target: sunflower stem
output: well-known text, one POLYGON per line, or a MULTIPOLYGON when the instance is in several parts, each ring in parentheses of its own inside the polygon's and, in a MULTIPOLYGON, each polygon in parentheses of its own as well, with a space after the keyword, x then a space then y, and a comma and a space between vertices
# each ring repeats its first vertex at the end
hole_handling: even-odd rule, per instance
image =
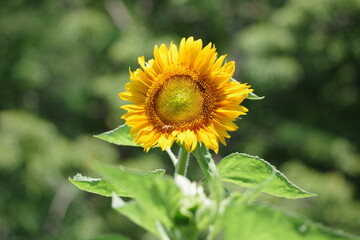
POLYGON ((200 168, 208 181, 215 178, 219 178, 219 175, 218 170, 214 161, 209 151, 203 144, 199 143, 195 150, 194 149, 193 154, 197 160, 200 167, 200 168))
POLYGON ((188 164, 189 156, 189 152, 181 146, 180 145, 178 160, 176 164, 175 165, 175 173, 179 174, 180 175, 186 176, 186 172, 188 164))

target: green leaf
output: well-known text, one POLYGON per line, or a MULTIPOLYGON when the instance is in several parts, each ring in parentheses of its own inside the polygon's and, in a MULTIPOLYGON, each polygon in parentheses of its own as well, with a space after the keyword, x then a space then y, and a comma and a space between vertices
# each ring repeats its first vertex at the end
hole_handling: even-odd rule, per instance
POLYGON ((111 166, 96 162, 95 161, 92 165, 97 172, 106 178, 111 179, 112 183, 119 189, 127 193, 130 197, 134 198, 139 205, 144 210, 143 215, 147 214, 154 217, 166 227, 171 228, 173 224, 171 214, 174 208, 178 208, 178 205, 182 196, 182 192, 181 191, 171 178, 165 177, 161 177, 150 175, 142 175, 130 172, 122 168, 111 166))
POLYGON ((95 137, 106 141, 117 145, 128 146, 134 146, 138 147, 141 145, 137 145, 134 141, 133 143, 133 138, 130 134, 130 128, 128 125, 124 124, 113 130, 97 135, 95 135, 95 137))
POLYGON ((236 184, 243 187, 257 189, 261 191, 275 196, 293 199, 315 196, 315 195, 304 190, 289 181, 283 174, 270 164, 261 158, 245 154, 234 153, 222 159, 218 166, 218 168, 222 181, 236 184))
POLYGON ((165 170, 163 169, 154 169, 156 170, 149 171, 149 172, 144 175, 146 176, 164 176, 165 174, 165 170))
POLYGON ((333 230, 303 219, 293 214, 289 214, 266 206, 256 205, 246 205, 240 201, 229 203, 226 209, 224 216, 224 223, 225 236, 227 240, 236 240, 240 239, 253 240, 277 240, 281 239, 292 240, 341 240, 360 239, 353 236, 347 235, 338 231, 333 230))
POLYGON ((247 99, 252 100, 261 100, 265 98, 265 96, 259 97, 259 96, 252 92, 251 91, 248 95, 247 99))
POLYGON ((132 221, 143 228, 157 236, 159 236, 159 234, 156 227, 156 218, 154 219, 152 215, 148 214, 145 214, 146 210, 145 210, 135 201, 131 201, 125 204, 119 205, 114 204, 114 202, 119 201, 118 197, 114 196, 113 199, 113 208, 120 213, 127 217, 132 221))
MULTIPOLYGON (((254 93, 252 92, 250 92, 247 97, 247 99, 252 100, 261 100, 265 98, 264 96, 260 97, 254 93)), ((231 78, 231 81, 240 82, 236 80, 237 79, 231 78)))
MULTIPOLYGON (((114 191, 116 195, 124 197, 129 197, 128 193, 118 188, 113 184, 111 180, 107 179, 95 178, 84 176, 80 175, 82 174, 76 174, 73 179, 69 178, 69 181, 81 190, 97 194, 108 197, 111 197, 114 191)), ((146 176, 162 176, 166 173, 164 169, 157 169, 144 174, 146 176)))
POLYGON ((94 178, 83 176, 80 174, 76 174, 73 179, 69 178, 69 181, 81 190, 97 194, 108 197, 111 197, 114 191, 117 195, 125 197, 129 195, 125 192, 120 190, 109 180, 108 179, 94 178))
POLYGON ((105 236, 100 236, 90 239, 93 240, 130 240, 130 238, 118 235, 103 235, 105 236))

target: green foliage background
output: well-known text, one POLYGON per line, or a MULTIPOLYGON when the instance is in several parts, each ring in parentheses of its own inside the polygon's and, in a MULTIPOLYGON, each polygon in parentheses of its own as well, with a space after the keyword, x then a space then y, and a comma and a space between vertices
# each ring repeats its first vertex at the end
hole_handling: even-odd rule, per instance
MULTIPOLYGON (((319 196, 314 198, 291 201, 277 199, 264 195, 262 199, 283 208, 291 209, 313 220, 360 235, 360 98, 360 0, 262 0, 258 1, 214 0, 138 0, 74 1, 8 0, 1 3, 0 18, 0 239, 88 239, 104 233, 122 233, 134 239, 153 239, 145 232, 111 209, 110 200, 77 190, 66 179, 80 171, 86 175, 95 175, 88 169, 88 162, 92 160, 124 164, 129 167, 150 170, 163 167, 171 174, 173 170, 166 154, 156 149, 145 155, 139 148, 113 146, 91 136, 114 128, 123 123, 119 118, 124 112, 118 107, 124 103, 116 94, 122 92, 128 79, 128 68, 137 69, 137 56, 151 57, 154 44, 179 42, 181 38, 191 36, 215 43, 220 54, 228 53, 228 60, 235 60, 237 69, 234 78, 252 85, 258 95, 266 95, 264 100, 243 102, 251 110, 238 124, 240 128, 228 142, 228 147, 221 147, 217 159, 235 151, 258 155, 272 163, 294 182, 319 196)), ((194 180, 201 179, 200 173, 192 167, 190 173, 194 180)))

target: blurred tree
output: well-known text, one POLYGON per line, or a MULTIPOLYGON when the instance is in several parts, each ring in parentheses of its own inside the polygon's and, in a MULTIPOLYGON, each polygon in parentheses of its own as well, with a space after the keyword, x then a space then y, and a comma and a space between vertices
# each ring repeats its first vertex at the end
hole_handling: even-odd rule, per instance
POLYGON ((342 1, 330 0, 318 0, 316 1, 289 1, 280 7, 271 11, 267 18, 246 28, 238 33, 236 42, 240 52, 244 55, 241 78, 252 84, 266 99, 259 104, 251 103, 250 109, 255 109, 244 124, 243 131, 250 137, 245 144, 244 151, 254 154, 261 152, 263 157, 279 164, 289 159, 298 159, 315 169, 329 173, 317 173, 301 165, 288 165, 290 170, 289 176, 308 179, 314 183, 309 188, 320 195, 310 204, 304 204, 301 212, 306 211, 314 219, 323 221, 333 226, 338 226, 357 233, 360 219, 350 213, 359 212, 360 140, 358 136, 360 116, 359 86, 360 46, 360 31, 358 27, 360 20, 360 2, 351 0, 342 1))

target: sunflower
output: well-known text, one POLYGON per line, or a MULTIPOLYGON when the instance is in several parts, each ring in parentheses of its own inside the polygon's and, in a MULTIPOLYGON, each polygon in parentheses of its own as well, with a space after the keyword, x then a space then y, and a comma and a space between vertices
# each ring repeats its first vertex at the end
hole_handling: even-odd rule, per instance
POLYGON ((219 141, 226 146, 225 138, 230 138, 228 131, 236 131, 238 127, 233 121, 241 115, 245 115, 248 110, 240 104, 252 90, 249 85, 244 84, 231 80, 235 67, 234 61, 224 63, 226 54, 217 58, 216 48, 210 43, 203 48, 202 40, 195 40, 191 37, 181 40, 179 48, 171 42, 168 49, 164 44, 154 47, 154 58, 146 62, 144 57, 138 57, 138 63, 142 67, 133 72, 130 69, 130 82, 126 84, 126 91, 118 95, 123 99, 132 103, 121 107, 128 111, 122 117, 131 128, 130 133, 134 138, 135 142, 147 151, 154 146, 158 146, 163 150, 172 146, 174 142, 178 142, 189 152, 194 151, 199 141, 217 153, 219 148, 219 141))

